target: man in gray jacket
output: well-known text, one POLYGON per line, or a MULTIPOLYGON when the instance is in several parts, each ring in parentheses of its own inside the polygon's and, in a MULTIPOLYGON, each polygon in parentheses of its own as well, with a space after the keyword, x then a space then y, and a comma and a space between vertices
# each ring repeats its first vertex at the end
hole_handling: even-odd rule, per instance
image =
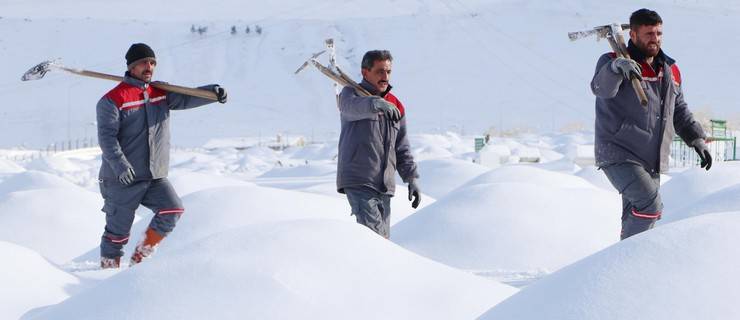
MULTIPOLYGON (((156 64, 154 51, 144 43, 132 44, 125 57, 128 69, 122 82, 100 99, 96 107, 99 143, 103 153, 99 177, 101 194, 105 200, 102 211, 106 213, 106 224, 101 243, 101 268, 119 268, 122 248, 128 241, 135 211, 141 204, 153 211, 154 215, 142 241, 137 246, 131 257, 130 266, 138 263, 151 254, 160 241, 171 232, 184 209, 180 200, 167 178, 169 160, 170 138, 169 127, 170 111, 198 107, 214 101, 161 90, 150 85, 156 64)), ((213 91, 221 103, 225 103, 227 96, 225 90, 217 85, 208 85, 200 88, 213 91)))
POLYGON ((362 224, 387 239, 390 235, 390 198, 395 194, 395 175, 396 169, 404 182, 408 183, 408 200, 412 201, 412 207, 416 208, 420 202, 420 193, 416 181, 419 176, 411 153, 407 135, 405 112, 403 105, 390 91, 392 87, 389 83, 393 58, 388 50, 374 50, 366 53, 362 59, 361 68, 363 79, 360 85, 374 96, 367 97, 359 95, 353 88, 348 86, 343 89, 339 97, 339 107, 341 123, 341 132, 339 141, 337 183, 338 192, 345 193, 358 223, 362 224))
POLYGON ((704 141, 705 135, 701 126, 693 117, 683 97, 680 72, 674 60, 662 52, 662 19, 656 12, 646 9, 639 9, 630 16, 630 40, 627 48, 632 59, 618 58, 612 52, 602 55, 597 64, 595 74, 591 83, 591 88, 596 97, 595 136, 595 149, 596 165, 602 169, 612 184, 622 196, 623 203, 621 240, 650 229, 661 216, 663 206, 659 193, 660 173, 667 171, 671 143, 675 132, 686 143, 694 148, 701 160, 701 166, 709 170, 713 161, 704 141), (648 106, 642 107, 630 82, 632 76, 640 79, 648 99, 648 106))

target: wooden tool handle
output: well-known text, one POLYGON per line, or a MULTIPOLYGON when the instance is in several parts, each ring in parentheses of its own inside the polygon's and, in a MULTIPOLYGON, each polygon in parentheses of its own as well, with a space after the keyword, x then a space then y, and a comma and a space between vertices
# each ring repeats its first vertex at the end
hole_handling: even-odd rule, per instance
POLYGON ((168 84, 160 82, 152 82, 151 84, 152 86, 166 91, 179 93, 211 100, 217 101, 218 99, 217 95, 214 92, 206 90, 186 87, 168 84))
MULTIPOLYGON (((609 38, 609 42, 616 54, 620 57, 631 59, 628 52, 623 35, 621 33, 613 34, 614 39, 609 38)), ((642 87, 641 82, 638 78, 631 74, 630 79, 633 88, 636 93, 641 105, 646 108, 648 103, 647 97, 642 87)))
POLYGON ((646 94, 639 79, 633 75, 632 77, 631 75, 631 83, 635 92, 636 92, 641 104, 643 107, 647 107, 648 102, 646 94))
MULTIPOLYGON (((152 82, 151 86, 170 92, 174 92, 216 101, 218 98, 214 92, 206 90, 173 85, 160 82, 152 82)), ((61 67, 65 71, 84 76, 115 81, 123 81, 123 77, 102 73, 87 70, 83 70, 61 67)))
MULTIPOLYGON (((328 77, 333 80, 337 83, 343 86, 350 86, 354 88, 359 95, 364 96, 373 96, 369 92, 357 84, 357 83, 350 79, 337 74, 331 70, 322 65, 315 60, 310 60, 310 63, 314 65, 318 70, 328 77)), ((336 69, 341 72, 338 68, 336 69)))

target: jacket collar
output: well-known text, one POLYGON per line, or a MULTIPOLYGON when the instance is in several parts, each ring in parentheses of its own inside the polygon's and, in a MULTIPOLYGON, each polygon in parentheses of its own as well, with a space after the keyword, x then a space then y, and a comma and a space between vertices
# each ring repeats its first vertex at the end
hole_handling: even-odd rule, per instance
POLYGON ((392 87, 389 83, 387 90, 380 92, 374 86, 365 79, 363 78, 362 82, 360 84, 361 88, 362 87, 372 94, 378 96, 383 97, 391 91, 392 87))
MULTIPOLYGON (((646 58, 645 54, 634 44, 632 40, 629 40, 628 46, 627 48, 631 58, 636 61, 641 62, 645 62, 646 58)), ((675 60, 670 57, 664 53, 664 52, 661 48, 658 54, 654 60, 654 65, 661 65, 666 62, 669 66, 675 64, 675 60)))
POLYGON ((149 86, 149 83, 147 83, 141 80, 134 77, 127 71, 125 74, 123 82, 138 88, 145 89, 149 86))

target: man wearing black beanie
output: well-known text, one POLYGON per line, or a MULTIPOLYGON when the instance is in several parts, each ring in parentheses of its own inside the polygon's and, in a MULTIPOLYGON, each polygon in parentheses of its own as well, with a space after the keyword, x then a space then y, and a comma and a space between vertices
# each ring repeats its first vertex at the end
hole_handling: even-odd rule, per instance
MULTIPOLYGON (((101 268, 119 268, 124 245, 128 242, 135 211, 141 204, 153 211, 154 215, 141 242, 137 246, 129 261, 132 266, 152 254, 155 248, 174 228, 177 221, 184 211, 181 201, 167 178, 169 161, 170 137, 169 126, 170 110, 182 110, 206 105, 214 101, 173 92, 168 92, 150 85, 157 61, 153 50, 147 44, 138 43, 131 45, 125 56, 127 67, 124 80, 100 99, 96 107, 99 143, 103 153, 99 176, 100 188, 105 203, 102 211, 106 213, 106 225, 101 241, 101 268)), ((220 103, 226 103, 227 92, 218 85, 208 85, 198 88, 214 92, 220 103)))

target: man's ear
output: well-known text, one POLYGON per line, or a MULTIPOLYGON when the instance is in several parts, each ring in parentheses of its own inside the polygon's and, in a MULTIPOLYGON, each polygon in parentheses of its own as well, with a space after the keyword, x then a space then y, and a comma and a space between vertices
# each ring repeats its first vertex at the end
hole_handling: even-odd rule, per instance
POLYGON ((361 68, 361 73, 363 77, 363 78, 367 78, 367 74, 371 71, 367 70, 369 69, 361 68))
POLYGON ((636 39, 636 31, 634 29, 630 28, 630 29, 629 33, 630 39, 636 39))

